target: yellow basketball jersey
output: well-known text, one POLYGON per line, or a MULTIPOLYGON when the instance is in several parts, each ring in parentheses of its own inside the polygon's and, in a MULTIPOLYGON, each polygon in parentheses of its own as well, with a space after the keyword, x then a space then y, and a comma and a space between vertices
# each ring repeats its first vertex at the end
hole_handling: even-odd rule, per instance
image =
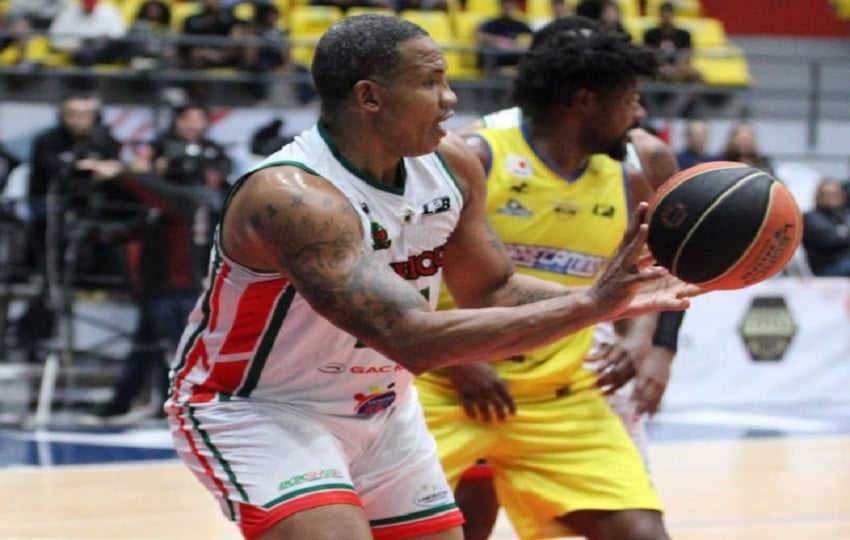
MULTIPOLYGON (((571 286, 590 285, 597 278, 603 265, 618 247, 628 222, 627 177, 623 164, 603 155, 593 155, 584 170, 573 178, 565 177, 542 159, 529 142, 524 126, 499 129, 483 129, 479 133, 489 145, 491 159, 488 174, 487 211, 492 224, 520 272, 571 286)), ((512 391, 518 397, 545 394, 549 390, 592 383, 592 376, 586 371, 581 371, 582 363, 591 346, 592 327, 550 345, 513 358, 496 361, 494 365, 502 378, 510 382, 512 391)), ((440 310, 455 307, 444 286, 439 303, 440 310)))

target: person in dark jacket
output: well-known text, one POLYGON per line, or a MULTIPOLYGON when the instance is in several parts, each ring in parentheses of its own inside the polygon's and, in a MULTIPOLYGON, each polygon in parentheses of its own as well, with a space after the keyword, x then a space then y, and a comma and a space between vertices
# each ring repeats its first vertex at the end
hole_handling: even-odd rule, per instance
POLYGON ((846 196, 841 182, 827 178, 821 182, 817 188, 815 209, 805 213, 803 243, 809 265, 815 276, 830 277, 841 276, 850 278, 850 211, 845 204, 846 196))

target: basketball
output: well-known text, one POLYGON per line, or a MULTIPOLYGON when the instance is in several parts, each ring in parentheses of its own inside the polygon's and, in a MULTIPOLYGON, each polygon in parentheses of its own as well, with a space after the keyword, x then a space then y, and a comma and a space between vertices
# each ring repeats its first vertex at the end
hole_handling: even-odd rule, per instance
POLYGON ((771 175, 759 169, 737 162, 708 162, 681 171, 666 181, 650 200, 646 220, 649 225, 648 245, 657 262, 683 281, 699 285, 706 290, 726 290, 747 287, 775 275, 788 263, 800 243, 802 235, 802 215, 790 191, 771 175))

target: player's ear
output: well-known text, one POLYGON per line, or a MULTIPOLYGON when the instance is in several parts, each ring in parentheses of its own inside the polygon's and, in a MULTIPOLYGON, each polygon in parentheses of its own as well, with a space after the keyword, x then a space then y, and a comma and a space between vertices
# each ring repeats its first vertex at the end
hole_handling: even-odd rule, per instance
POLYGON ((377 84, 368 80, 361 80, 354 84, 353 90, 355 102, 361 108, 373 111, 378 109, 380 103, 379 88, 377 84))
POLYGON ((596 107, 598 97, 595 93, 588 89, 583 88, 576 91, 575 104, 583 111, 591 110, 596 107))

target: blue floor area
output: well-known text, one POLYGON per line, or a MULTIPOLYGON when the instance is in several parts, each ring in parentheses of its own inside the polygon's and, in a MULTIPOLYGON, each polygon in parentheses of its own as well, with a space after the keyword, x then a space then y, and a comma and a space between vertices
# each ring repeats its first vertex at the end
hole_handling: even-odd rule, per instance
MULTIPOLYGON (((96 464, 175 459, 176 455, 171 445, 170 434, 163 421, 142 426, 108 427, 81 427, 43 431, 34 431, 19 429, 0 429, 0 468, 17 467, 96 464)), ((658 414, 648 424, 649 439, 655 443, 669 443, 705 440, 729 440, 750 438, 812 436, 850 433, 850 402, 844 403, 825 403, 790 407, 706 408, 666 411, 658 414)))

